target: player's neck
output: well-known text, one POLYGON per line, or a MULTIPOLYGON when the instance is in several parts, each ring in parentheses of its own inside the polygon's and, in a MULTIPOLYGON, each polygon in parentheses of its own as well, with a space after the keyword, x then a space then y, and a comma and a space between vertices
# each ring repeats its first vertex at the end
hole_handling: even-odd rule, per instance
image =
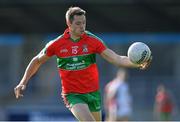
POLYGON ((79 36, 78 36, 70 32, 70 38, 74 40, 77 40, 81 37, 79 36))

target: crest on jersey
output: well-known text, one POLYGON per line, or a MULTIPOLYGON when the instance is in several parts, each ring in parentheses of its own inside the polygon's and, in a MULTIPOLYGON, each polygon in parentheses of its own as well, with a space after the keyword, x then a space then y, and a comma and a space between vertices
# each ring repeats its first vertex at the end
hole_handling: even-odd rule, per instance
POLYGON ((83 45, 83 52, 88 52, 88 50, 87 45, 83 45))

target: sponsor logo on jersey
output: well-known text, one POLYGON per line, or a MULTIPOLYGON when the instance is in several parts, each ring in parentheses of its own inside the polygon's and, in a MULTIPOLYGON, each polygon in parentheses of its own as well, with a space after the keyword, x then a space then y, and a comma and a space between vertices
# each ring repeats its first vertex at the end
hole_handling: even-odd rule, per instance
POLYGON ((67 49, 64 49, 60 50, 60 53, 67 53, 69 51, 67 49))
POLYGON ((73 57, 73 61, 76 61, 74 62, 78 61, 78 58, 77 57, 73 57))

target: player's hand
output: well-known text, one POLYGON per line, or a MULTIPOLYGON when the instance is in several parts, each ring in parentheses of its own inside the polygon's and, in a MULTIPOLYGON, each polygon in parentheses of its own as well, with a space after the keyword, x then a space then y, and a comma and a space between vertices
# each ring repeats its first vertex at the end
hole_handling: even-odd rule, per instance
POLYGON ((152 61, 152 57, 153 58, 151 55, 150 59, 142 64, 140 64, 140 69, 145 70, 143 69, 147 69, 150 65, 152 61))
POLYGON ((20 85, 17 85, 14 89, 14 91, 16 99, 20 99, 18 98, 23 97, 22 91, 26 89, 26 86, 24 85, 18 84, 20 85))

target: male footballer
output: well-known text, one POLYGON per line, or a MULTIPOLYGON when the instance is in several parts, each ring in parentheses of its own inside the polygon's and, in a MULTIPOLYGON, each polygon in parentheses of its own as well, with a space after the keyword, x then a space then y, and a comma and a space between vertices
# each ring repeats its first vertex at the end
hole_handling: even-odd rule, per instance
POLYGON ((70 7, 66 13, 66 18, 67 28, 62 35, 55 39, 49 42, 45 47, 38 55, 33 58, 27 67, 23 77, 19 83, 14 89, 15 95, 17 99, 23 96, 22 91, 25 90, 27 84, 29 80, 37 71, 41 65, 53 56, 57 56, 57 65, 59 70, 59 74, 61 78, 62 86, 62 97, 66 106, 79 121, 101 121, 101 98, 99 88, 99 78, 98 71, 96 63, 96 54, 101 55, 104 59, 118 67, 129 67, 136 68, 145 69, 150 65, 150 61, 144 63, 140 65, 132 63, 127 56, 121 56, 117 54, 107 47, 103 42, 103 41, 90 32, 86 31, 86 15, 85 17, 86 12, 82 9, 78 7, 70 7))

